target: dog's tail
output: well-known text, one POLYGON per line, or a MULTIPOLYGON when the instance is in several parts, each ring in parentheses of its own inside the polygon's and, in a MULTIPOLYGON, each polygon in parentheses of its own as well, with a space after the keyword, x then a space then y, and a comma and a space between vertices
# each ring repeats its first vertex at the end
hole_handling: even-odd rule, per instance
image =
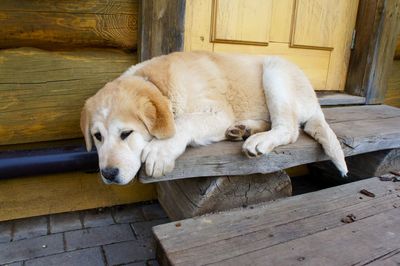
POLYGON ((322 145, 325 152, 335 165, 338 169, 343 177, 347 176, 348 171, 346 163, 344 158, 344 154, 340 144, 337 137, 328 124, 325 119, 322 111, 319 107, 316 112, 305 124, 304 131, 322 145))

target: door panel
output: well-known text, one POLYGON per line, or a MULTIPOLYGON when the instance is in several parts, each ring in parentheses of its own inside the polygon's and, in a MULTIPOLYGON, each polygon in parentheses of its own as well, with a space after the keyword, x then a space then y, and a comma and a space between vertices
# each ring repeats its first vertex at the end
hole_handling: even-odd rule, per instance
POLYGON ((254 0, 250 1, 236 0, 215 0, 213 4, 213 9, 212 30, 211 37, 212 41, 217 42, 242 43, 242 42, 255 44, 256 45, 267 45, 269 40, 269 32, 271 19, 272 5, 272 0, 254 0))
POLYGON ((186 5, 185 32, 185 40, 184 47, 185 51, 201 50, 269 55, 280 55, 299 65, 310 79, 316 90, 343 90, 349 61, 352 33, 354 28, 358 5, 358 0, 254 0, 250 1, 242 0, 187 0, 186 5))

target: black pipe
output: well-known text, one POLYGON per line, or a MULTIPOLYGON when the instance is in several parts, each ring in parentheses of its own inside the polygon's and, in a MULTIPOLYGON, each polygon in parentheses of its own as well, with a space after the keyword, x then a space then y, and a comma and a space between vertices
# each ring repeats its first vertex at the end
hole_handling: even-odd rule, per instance
POLYGON ((81 144, 75 144, 60 147, 23 150, 4 150, 0 151, 0 179, 37 175, 58 173, 75 171, 90 172, 98 171, 98 157, 96 151, 88 152, 86 150, 81 144))

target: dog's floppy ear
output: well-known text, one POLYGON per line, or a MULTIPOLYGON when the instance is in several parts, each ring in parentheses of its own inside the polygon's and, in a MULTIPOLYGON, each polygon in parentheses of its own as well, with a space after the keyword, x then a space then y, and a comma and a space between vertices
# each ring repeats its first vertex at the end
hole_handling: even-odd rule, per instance
POLYGON ((92 147, 92 140, 89 128, 90 124, 89 112, 88 109, 87 104, 85 104, 81 112, 80 124, 81 130, 84 136, 85 140, 86 147, 87 151, 91 151, 92 147))
POLYGON ((166 97, 161 94, 158 90, 150 90, 141 96, 139 117, 143 122, 149 131, 151 135, 155 136, 158 139, 164 139, 172 137, 175 133, 175 124, 173 114, 171 111, 169 103, 166 97))

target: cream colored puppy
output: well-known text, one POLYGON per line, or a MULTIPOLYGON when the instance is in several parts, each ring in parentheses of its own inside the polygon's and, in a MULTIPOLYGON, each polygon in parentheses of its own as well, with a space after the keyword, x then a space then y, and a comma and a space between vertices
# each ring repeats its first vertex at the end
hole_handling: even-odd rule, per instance
POLYGON ((226 139, 244 139, 243 152, 249 157, 256 157, 271 152, 275 147, 295 142, 298 138, 300 126, 304 126, 304 131, 323 145, 325 152, 344 176, 347 170, 343 152, 336 136, 325 120, 312 86, 302 71, 294 65, 278 57, 237 55, 202 52, 180 52, 155 58, 133 66, 115 80, 107 84, 85 103, 81 118, 81 125, 88 151, 92 148, 92 138, 98 151, 101 174, 105 183, 127 184, 134 178, 140 167, 144 162, 147 175, 159 177, 173 170, 175 161, 185 150, 188 145, 204 145, 226 139))

